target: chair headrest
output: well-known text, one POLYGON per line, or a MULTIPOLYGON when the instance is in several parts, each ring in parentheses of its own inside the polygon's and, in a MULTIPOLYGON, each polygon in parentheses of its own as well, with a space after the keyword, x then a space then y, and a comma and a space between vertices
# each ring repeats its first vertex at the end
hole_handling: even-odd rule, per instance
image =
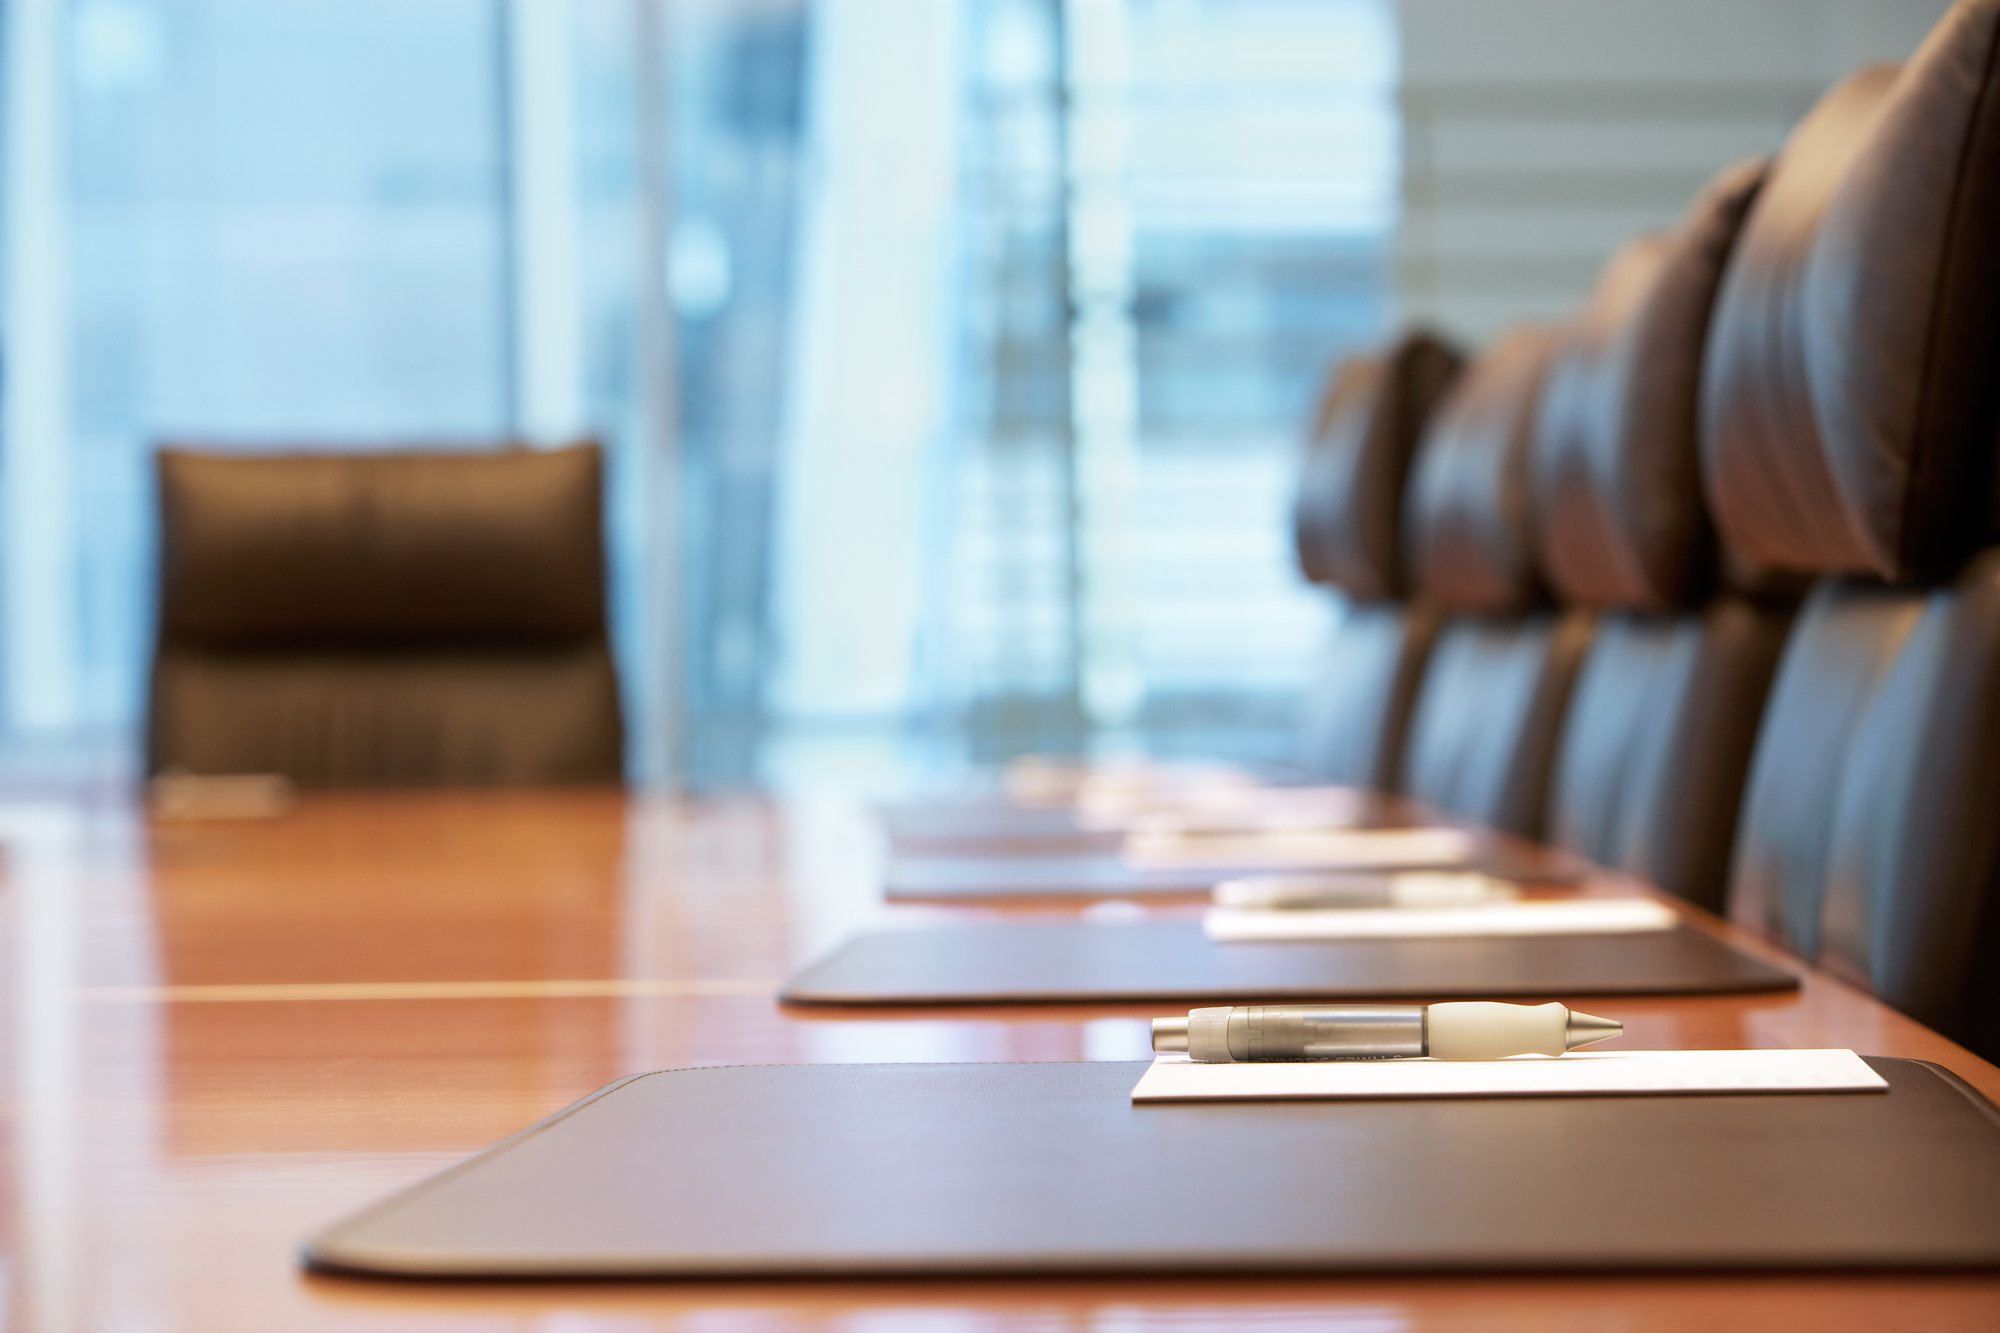
POLYGON ((1354 598, 1372 601, 1398 599, 1409 592, 1399 548, 1401 504, 1410 461, 1422 427, 1464 362, 1459 351, 1432 333, 1410 331, 1381 353, 1352 358, 1340 364, 1322 401, 1301 469, 1294 509, 1294 533, 1300 568, 1309 581, 1337 586, 1354 598))
POLYGON ((1523 326, 1507 333, 1473 360, 1440 405, 1423 435, 1404 503, 1405 548, 1419 597, 1446 609, 1481 613, 1522 610, 1540 599, 1543 587, 1535 558, 1530 473, 1540 391, 1559 336, 1550 328, 1523 326))
POLYGON ((221 455, 166 449, 159 453, 161 632, 164 641, 207 647, 387 646, 426 643, 572 640, 603 633, 604 607, 600 450, 589 445, 550 451, 349 454, 221 455))
POLYGON ((1697 426, 1703 350, 1714 300, 1731 247, 1769 166, 1763 158, 1726 168, 1703 189, 1673 232, 1637 238, 1613 255, 1552 366, 1543 396, 1536 450, 1536 487, 1540 556, 1548 578, 1563 601, 1573 605, 1668 611, 1700 597, 1713 567, 1712 536, 1699 480, 1697 426))
POLYGON ((1833 88, 1793 133, 1748 220, 1726 275, 1708 351, 1703 394, 1704 463, 1710 500, 1724 538, 1752 565, 1807 571, 1867 571, 1892 580, 1947 578, 1991 530, 1993 458, 2000 429, 2000 107, 2000 0, 1960 0, 1905 66, 1865 69, 1833 88))

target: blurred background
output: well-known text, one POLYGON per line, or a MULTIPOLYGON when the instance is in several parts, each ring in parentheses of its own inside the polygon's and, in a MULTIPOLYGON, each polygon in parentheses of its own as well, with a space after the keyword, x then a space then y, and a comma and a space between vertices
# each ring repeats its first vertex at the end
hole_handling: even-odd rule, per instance
POLYGON ((1508 322, 1573 306, 1617 242, 1670 220, 1717 166, 1774 147, 1827 83, 1862 61, 1904 57, 1947 6, 1940 0, 563 0, 6 0, 0 238, 0 784, 119 783, 135 778, 153 603, 152 448, 553 444, 593 436, 608 445, 615 622, 636 780, 721 789, 828 777, 882 786, 1034 752, 1285 757, 1301 690, 1338 606, 1293 573, 1286 506, 1304 426, 1330 363, 1412 319, 1476 340, 1508 322))

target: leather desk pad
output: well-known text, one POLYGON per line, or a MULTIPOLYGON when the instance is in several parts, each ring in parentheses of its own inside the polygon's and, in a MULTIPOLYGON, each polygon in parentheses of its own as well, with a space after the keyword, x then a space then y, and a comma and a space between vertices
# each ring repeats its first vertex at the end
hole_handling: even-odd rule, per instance
MULTIPOLYGON (((1136 869, 1111 850, 1093 850, 1081 840, 1071 847, 1050 852, 1051 841, 1037 847, 1024 843, 1029 855, 903 853, 890 858, 884 880, 885 897, 892 900, 950 900, 1035 897, 1113 897, 1208 894, 1218 881, 1247 874, 1311 873, 1307 870, 1289 872, 1268 867, 1136 869)), ((1520 858, 1498 848, 1480 850, 1469 868, 1499 877, 1543 884, 1575 882, 1587 876, 1590 867, 1573 857, 1546 848, 1520 858)))
POLYGON ((2000 1267, 2000 1111, 1942 1069, 1915 1061, 1871 1059, 1892 1087, 1880 1093, 1130 1105, 1142 1063, 767 1066, 676 1070, 624 1080, 474 1159, 326 1231, 308 1245, 307 1263, 322 1270, 409 1276, 720 1277, 1153 1272, 1164 1275, 1261 1271, 1541 1271, 2000 1267))
POLYGON ((886 898, 928 900, 1052 896, 1123 896, 1153 894, 1207 894, 1217 882, 1231 874, 1208 869, 1138 870, 1126 864, 1112 849, 1084 850, 1064 853, 1015 855, 895 855, 889 861, 883 883, 886 898))
POLYGON ((788 1003, 824 1005, 921 1005, 1043 1002, 1196 1004, 1267 999, 1422 999, 1738 993, 1795 989, 1795 975, 1741 953, 1691 927, 1623 934, 1218 944, 1205 937, 1197 920, 1100 923, 1073 921, 989 922, 867 932, 857 935, 789 980, 779 997, 788 1003))
MULTIPOLYGON (((1035 853, 1040 849, 1062 853, 1116 853, 1125 836, 1113 831, 1093 831, 1081 825, 1070 807, 1040 807, 1017 805, 999 793, 961 797, 933 797, 927 801, 895 801, 875 808, 889 842, 918 856, 989 851, 1035 853)), ((1358 794, 1358 828, 1401 823, 1392 800, 1358 794)))

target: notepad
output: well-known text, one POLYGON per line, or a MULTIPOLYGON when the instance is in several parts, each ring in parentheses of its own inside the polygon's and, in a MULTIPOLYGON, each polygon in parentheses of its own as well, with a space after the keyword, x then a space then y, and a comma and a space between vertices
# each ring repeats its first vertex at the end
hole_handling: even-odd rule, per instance
POLYGON ((1133 1103, 1203 1101, 1705 1094, 1886 1091, 1888 1084, 1850 1049, 1577 1052, 1557 1057, 1523 1056, 1503 1060, 1455 1062, 1418 1059, 1197 1064, 1181 1054, 1159 1055, 1131 1091, 1133 1103))
POLYGON ((1464 865, 1476 851, 1476 840, 1464 830, 1440 828, 1381 830, 1287 830, 1223 834, 1134 834, 1126 839, 1123 851, 1126 862, 1141 869, 1196 868, 1419 868, 1464 865))
POLYGON ((1204 914, 1203 929, 1208 938, 1220 942, 1267 942, 1319 940, 1618 934, 1670 930, 1679 919, 1667 905, 1644 898, 1513 902, 1461 908, 1266 909, 1212 907, 1204 914))

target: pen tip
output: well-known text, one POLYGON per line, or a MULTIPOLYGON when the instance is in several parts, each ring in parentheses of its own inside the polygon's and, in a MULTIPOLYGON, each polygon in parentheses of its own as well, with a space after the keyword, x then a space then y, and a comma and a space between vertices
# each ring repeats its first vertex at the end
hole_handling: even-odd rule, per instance
POLYGON ((1568 1015, 1565 1036, 1565 1049, 1571 1050, 1622 1035, 1623 1026, 1621 1021, 1598 1017, 1571 1010, 1568 1015))

